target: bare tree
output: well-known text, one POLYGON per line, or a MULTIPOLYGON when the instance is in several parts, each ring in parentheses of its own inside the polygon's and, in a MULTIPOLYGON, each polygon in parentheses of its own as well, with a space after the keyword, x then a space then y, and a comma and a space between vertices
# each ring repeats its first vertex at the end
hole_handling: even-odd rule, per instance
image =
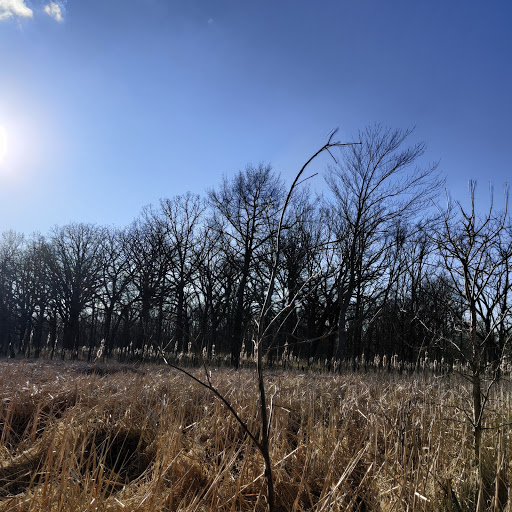
POLYGON ((471 370, 470 379, 472 387, 472 416, 471 421, 473 429, 475 463, 478 469, 478 488, 477 511, 485 510, 485 494, 482 469, 482 449, 483 417, 493 378, 484 390, 485 350, 492 342, 496 327, 510 314, 511 310, 507 298, 509 290, 503 291, 503 284, 509 283, 509 277, 499 279, 500 289, 494 290, 496 276, 508 269, 508 261, 512 254, 510 242, 503 245, 503 236, 506 232, 508 218, 507 214, 508 192, 505 193, 505 209, 499 213, 495 211, 491 189, 490 205, 485 215, 481 217, 477 214, 475 202, 475 181, 469 181, 471 203, 469 209, 465 209, 459 202, 450 202, 444 213, 441 225, 435 234, 435 239, 443 264, 449 275, 452 287, 462 301, 464 313, 461 320, 466 336, 460 341, 453 340, 452 343, 462 358, 469 363, 471 370), (490 295, 498 298, 490 300, 490 295))
POLYGON ((429 165, 422 169, 414 166, 425 151, 425 144, 419 143, 405 148, 405 144, 412 130, 392 130, 376 125, 358 133, 362 144, 352 146, 347 155, 342 157, 338 164, 329 168, 326 179, 333 196, 329 206, 332 220, 336 227, 337 248, 339 253, 338 286, 339 301, 338 336, 333 356, 338 361, 355 355, 347 352, 347 333, 348 323, 347 314, 359 290, 380 279, 387 270, 386 253, 389 247, 389 240, 386 236, 398 220, 405 221, 412 218, 426 206, 442 185, 442 181, 436 171, 437 164, 429 165))
POLYGON ((166 276, 170 265, 169 253, 166 243, 166 233, 163 225, 158 220, 158 215, 150 208, 145 208, 138 219, 131 225, 126 234, 125 240, 132 279, 129 287, 130 303, 137 306, 137 332, 135 338, 135 342, 132 346, 132 351, 137 350, 137 357, 142 357, 149 346, 157 342, 156 331, 160 330, 158 326, 162 321, 163 307, 166 297, 166 276))
POLYGON ((44 262, 44 238, 36 235, 33 239, 24 242, 18 254, 12 283, 13 297, 15 301, 16 314, 15 319, 17 326, 20 353, 29 358, 33 347, 35 357, 39 357, 42 339, 42 334, 46 311, 48 306, 50 285, 44 262))
POLYGON ((17 283, 17 278, 19 262, 24 246, 24 236, 13 231, 9 231, 2 234, 0 240, 0 350, 3 355, 7 353, 9 357, 15 357, 16 333, 16 309, 15 290, 17 283))
POLYGON ((224 243, 232 246, 236 256, 233 262, 238 266, 239 277, 237 287, 231 342, 231 362, 233 367, 238 367, 244 335, 244 319, 247 303, 247 290, 250 284, 258 254, 263 251, 268 254, 268 243, 275 234, 277 223, 276 217, 282 206, 284 193, 281 181, 272 171, 270 166, 259 165, 258 167, 248 166, 244 172, 239 171, 231 181, 225 178, 219 190, 209 190, 208 195, 210 204, 214 211, 216 229, 224 243))
POLYGON ((50 279, 56 295, 56 303, 64 328, 63 348, 73 351, 75 357, 77 352, 80 332, 79 327, 80 316, 86 306, 90 305, 100 285, 100 280, 102 261, 100 256, 102 236, 102 229, 93 225, 80 223, 82 224, 70 224, 60 228, 54 228, 45 246, 45 261, 50 279))
POLYGON ((33 348, 33 356, 38 359, 42 346, 43 336, 43 332, 47 319, 47 314, 51 312, 51 285, 45 264, 44 255, 44 238, 40 235, 35 235, 28 242, 24 255, 25 265, 25 270, 28 275, 28 281, 30 290, 29 294, 32 305, 31 310, 31 324, 32 330, 29 340, 32 346, 27 347, 28 352, 33 348))
POLYGON ((128 256, 127 247, 124 242, 126 234, 122 230, 116 229, 106 229, 102 239, 101 256, 102 260, 101 271, 101 287, 98 292, 98 299, 103 311, 103 338, 105 345, 105 355, 110 356, 114 347, 114 343, 115 333, 119 325, 123 300, 126 296, 126 292, 132 280, 132 275, 128 256))
POLYGON ((194 284, 195 304, 195 311, 201 347, 206 347, 208 354, 225 352, 230 350, 229 339, 230 334, 228 329, 231 325, 230 320, 233 316, 234 306, 236 295, 236 281, 239 273, 232 263, 235 258, 233 249, 230 245, 219 242, 219 237, 215 226, 211 226, 207 223, 203 228, 200 235, 202 242, 199 247, 202 256, 198 260, 197 279, 194 284))
POLYGON ((322 272, 319 261, 322 244, 322 228, 317 205, 311 201, 309 192, 306 188, 305 191, 292 200, 289 207, 289 213, 285 221, 287 229, 281 234, 281 263, 276 280, 276 287, 277 295, 273 302, 275 311, 285 308, 289 303, 293 304, 281 322, 279 340, 280 346, 276 350, 278 356, 285 346, 287 353, 292 354, 296 348, 300 352, 304 344, 297 344, 303 335, 308 336, 301 327, 304 310, 304 301, 310 299, 308 292, 312 292, 318 287, 322 272))
POLYGON ((175 321, 174 336, 176 340, 178 351, 183 352, 188 341, 188 335, 190 330, 188 296, 194 286, 194 279, 202 258, 205 240, 200 238, 200 226, 206 206, 204 201, 197 195, 189 193, 182 196, 177 196, 172 199, 161 199, 158 220, 161 224, 166 238, 166 246, 170 262, 166 278, 168 285, 168 294, 173 297, 172 305, 175 321))
POLYGON ((501 376, 501 364, 505 355, 506 345, 512 333, 512 325, 509 316, 512 306, 512 264, 509 257, 512 253, 512 235, 510 226, 500 233, 494 253, 494 258, 496 265, 493 272, 489 277, 489 281, 481 296, 481 298, 477 303, 478 315, 483 325, 483 335, 486 339, 485 354, 486 361, 491 365, 495 377, 498 381, 501 376))

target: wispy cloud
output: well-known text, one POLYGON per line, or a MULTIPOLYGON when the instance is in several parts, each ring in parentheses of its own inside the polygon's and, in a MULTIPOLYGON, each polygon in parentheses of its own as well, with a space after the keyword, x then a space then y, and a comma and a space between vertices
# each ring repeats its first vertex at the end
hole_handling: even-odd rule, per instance
POLYGON ((13 17, 28 18, 33 18, 33 11, 26 5, 25 0, 0 0, 0 21, 13 17))
POLYGON ((46 5, 45 5, 44 9, 45 13, 54 18, 56 21, 61 22, 63 21, 62 11, 61 6, 57 3, 53 1, 46 5))

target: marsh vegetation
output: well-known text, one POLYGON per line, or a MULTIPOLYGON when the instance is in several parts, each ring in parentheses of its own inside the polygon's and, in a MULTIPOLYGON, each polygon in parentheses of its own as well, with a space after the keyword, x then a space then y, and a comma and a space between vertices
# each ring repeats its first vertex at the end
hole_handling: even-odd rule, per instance
MULTIPOLYGON (((267 510, 263 459, 243 430, 220 402, 188 378, 161 366, 87 365, 83 363, 1 362, 0 510, 33 511, 193 511, 267 510)), ((384 370, 340 375, 291 371, 267 374, 267 387, 272 411, 271 447, 277 511, 362 510, 405 511, 474 510, 477 469, 474 464, 473 433, 470 420, 471 385, 455 375, 436 377, 427 372, 407 376, 384 370)), ((485 412, 482 458, 487 510, 505 510, 512 470, 507 458, 512 416, 511 389, 506 380, 494 387, 485 412)), ((259 426, 257 378, 252 370, 212 370, 212 380, 253 430, 259 426)))

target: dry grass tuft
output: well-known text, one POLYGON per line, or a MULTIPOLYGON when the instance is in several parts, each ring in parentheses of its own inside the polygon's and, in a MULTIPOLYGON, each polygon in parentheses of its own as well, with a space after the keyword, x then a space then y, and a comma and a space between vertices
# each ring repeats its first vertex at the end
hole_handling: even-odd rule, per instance
MULTIPOLYGON (((238 424, 213 397, 185 377, 161 367, 128 368, 117 365, 94 367, 78 364, 0 362, 1 397, 0 418, 0 511, 223 511, 266 510, 263 461, 238 424)), ((473 510, 476 472, 472 462, 472 433, 466 417, 469 392, 464 381, 431 378, 426 376, 400 377, 383 373, 337 376, 277 372, 267 377, 268 394, 272 399, 272 454, 278 511, 404 511, 473 510)), ((507 383, 494 389, 487 415, 484 460, 489 511, 506 509, 512 468, 509 462, 510 427, 492 428, 510 422, 512 409, 507 383)), ((213 371, 213 381, 255 432, 258 426, 257 382, 252 371, 213 371)))

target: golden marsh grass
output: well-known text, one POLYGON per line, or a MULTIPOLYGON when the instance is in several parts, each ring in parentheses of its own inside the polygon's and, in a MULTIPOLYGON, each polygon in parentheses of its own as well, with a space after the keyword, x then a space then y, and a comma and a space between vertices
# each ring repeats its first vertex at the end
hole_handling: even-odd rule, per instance
MULTIPOLYGON (((112 365, 92 367, 84 364, 31 362, 1 362, 0 367, 1 398, 0 421, 0 511, 246 511, 266 509, 262 459, 241 428, 220 402, 191 380, 162 366, 131 367, 112 365)), ((323 511, 344 510, 407 511, 470 510, 474 507, 475 471, 473 464, 472 430, 467 417, 470 392, 464 380, 456 377, 402 376, 384 373, 333 375, 287 372, 267 374, 267 391, 272 403, 271 447, 278 511, 323 511)), ((512 420, 511 395, 506 383, 495 387, 487 408, 484 459, 489 510, 505 510, 512 467, 507 457, 510 452, 510 426, 500 426, 512 420)), ((237 371, 212 369, 212 380, 254 431, 258 429, 257 380, 252 370, 237 371)))

